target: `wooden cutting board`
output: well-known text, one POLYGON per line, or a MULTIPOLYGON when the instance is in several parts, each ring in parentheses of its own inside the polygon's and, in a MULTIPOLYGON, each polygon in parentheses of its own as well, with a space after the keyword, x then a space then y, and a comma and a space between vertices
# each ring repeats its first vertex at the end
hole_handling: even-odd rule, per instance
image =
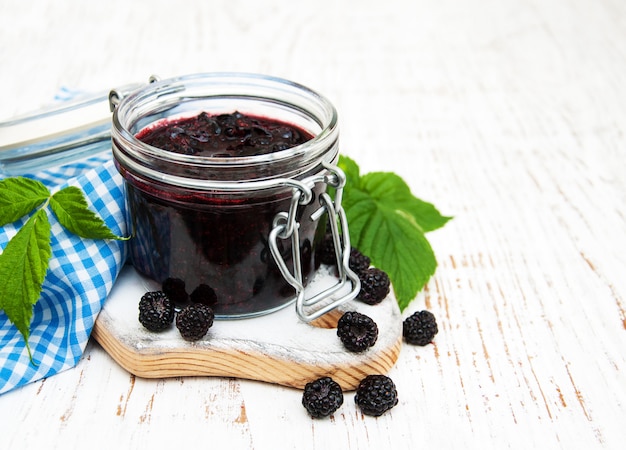
MULTIPOLYGON (((366 375, 376 373, 386 374, 394 365, 399 355, 402 341, 402 317, 392 292, 382 303, 372 306, 356 301, 349 302, 311 323, 304 323, 297 317, 294 304, 266 316, 235 320, 216 320, 204 339, 196 342, 188 342, 182 339, 174 324, 170 329, 160 333, 149 332, 138 322, 138 301, 150 286, 129 265, 121 273, 94 326, 92 334, 109 355, 121 366, 138 377, 157 378, 188 376, 221 376, 243 378, 301 388, 308 382, 325 375, 330 376, 346 390, 353 390, 366 375), (371 317, 378 324, 379 336, 375 345, 363 353, 353 353, 346 350, 336 334, 336 323, 342 313, 349 310, 358 311, 371 317)), ((312 282, 316 284, 328 282, 329 274, 321 269, 312 282)))

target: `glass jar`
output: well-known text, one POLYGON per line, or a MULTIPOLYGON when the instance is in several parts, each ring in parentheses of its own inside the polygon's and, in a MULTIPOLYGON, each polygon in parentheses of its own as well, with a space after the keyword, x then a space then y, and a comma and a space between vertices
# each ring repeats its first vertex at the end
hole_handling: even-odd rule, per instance
POLYGON ((305 320, 311 320, 343 302, 355 297, 359 288, 358 277, 348 269, 349 238, 340 200, 345 177, 335 165, 338 158, 338 126, 336 110, 328 100, 310 89, 286 80, 254 74, 215 73, 191 75, 165 80, 152 79, 151 83, 124 96, 111 92, 113 154, 117 168, 125 180, 128 228, 132 234, 129 244, 131 261, 138 272, 160 284, 167 280, 183 280, 186 296, 211 287, 216 297, 211 305, 218 318, 248 317, 272 312, 296 301, 298 314, 305 320), (213 115, 235 112, 290 124, 314 137, 300 145, 271 153, 237 157, 205 156, 176 153, 148 145, 137 138, 138 133, 151 127, 204 113, 213 115), (327 222, 332 226, 339 269, 339 282, 332 288, 307 300, 304 290, 319 264, 314 256, 326 230, 327 222), (338 190, 332 201, 326 191, 329 185, 338 190), (335 299, 344 284, 352 287, 335 299), (306 309, 316 304, 322 305, 311 313, 306 309))

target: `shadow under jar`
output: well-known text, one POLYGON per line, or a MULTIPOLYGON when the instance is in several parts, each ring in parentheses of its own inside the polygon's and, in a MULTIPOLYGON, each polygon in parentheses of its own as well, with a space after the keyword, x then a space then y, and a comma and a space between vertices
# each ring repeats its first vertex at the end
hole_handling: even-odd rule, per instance
POLYGON ((297 252, 292 247, 293 239, 277 239, 274 249, 289 267, 294 265, 293 257, 298 258, 302 284, 306 284, 316 269, 315 252, 325 233, 327 213, 320 214, 320 195, 326 191, 329 170, 338 160, 338 128, 336 111, 329 101, 308 88, 286 80, 253 74, 215 74, 192 75, 153 82, 119 99, 114 106, 112 137, 113 154, 117 168, 125 180, 128 228, 132 235, 129 244, 131 261, 137 271, 160 284, 169 279, 183 280, 187 294, 209 287, 216 293, 212 307, 219 318, 250 317, 275 311, 293 302, 296 293, 278 266, 270 248, 270 233, 289 215, 296 216, 297 252), (303 203, 299 193, 301 185, 307 187, 311 199, 303 203))

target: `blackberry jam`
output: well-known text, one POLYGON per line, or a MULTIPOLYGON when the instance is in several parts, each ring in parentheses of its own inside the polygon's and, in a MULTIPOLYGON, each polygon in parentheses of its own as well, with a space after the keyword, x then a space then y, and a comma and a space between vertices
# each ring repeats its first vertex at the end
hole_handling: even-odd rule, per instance
POLYGON ((304 143, 314 137, 307 132, 284 122, 261 117, 246 116, 237 111, 216 115, 210 115, 204 112, 195 117, 180 119, 166 122, 141 131, 137 136, 139 140, 154 147, 173 152, 184 154, 230 158, 231 157, 260 155, 288 149, 304 143))
POLYGON ((281 79, 249 74, 200 74, 154 82, 129 94, 114 104, 112 135, 113 153, 117 168, 125 180, 128 225, 133 234, 129 244, 131 261, 137 271, 158 283, 174 280, 180 285, 184 282, 186 293, 215 291, 210 297, 217 318, 249 317, 274 311, 300 299, 303 288, 315 271, 315 251, 324 234, 327 215, 323 200, 329 181, 336 178, 338 128, 335 109, 325 98, 303 86, 281 79))

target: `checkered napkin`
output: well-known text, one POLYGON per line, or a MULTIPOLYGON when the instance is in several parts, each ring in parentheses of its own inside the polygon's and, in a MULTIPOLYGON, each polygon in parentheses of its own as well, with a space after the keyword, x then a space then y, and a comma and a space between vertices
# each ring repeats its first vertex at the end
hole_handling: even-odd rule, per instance
MULTIPOLYGON (((35 306, 29 342, 36 365, 31 363, 22 337, 15 326, 11 324, 4 312, 0 310, 0 394, 27 383, 50 376, 76 365, 84 350, 96 318, 126 259, 126 247, 123 241, 82 239, 66 231, 58 222, 53 214, 49 214, 52 231, 52 256, 40 299, 35 306)), ((118 235, 126 235, 122 178, 114 167, 110 154, 104 153, 80 162, 26 176, 37 179, 54 191, 68 185, 78 186, 86 194, 90 208, 99 214, 110 228, 118 235)), ((0 228, 0 249, 4 249, 8 241, 26 221, 23 220, 0 228)))

